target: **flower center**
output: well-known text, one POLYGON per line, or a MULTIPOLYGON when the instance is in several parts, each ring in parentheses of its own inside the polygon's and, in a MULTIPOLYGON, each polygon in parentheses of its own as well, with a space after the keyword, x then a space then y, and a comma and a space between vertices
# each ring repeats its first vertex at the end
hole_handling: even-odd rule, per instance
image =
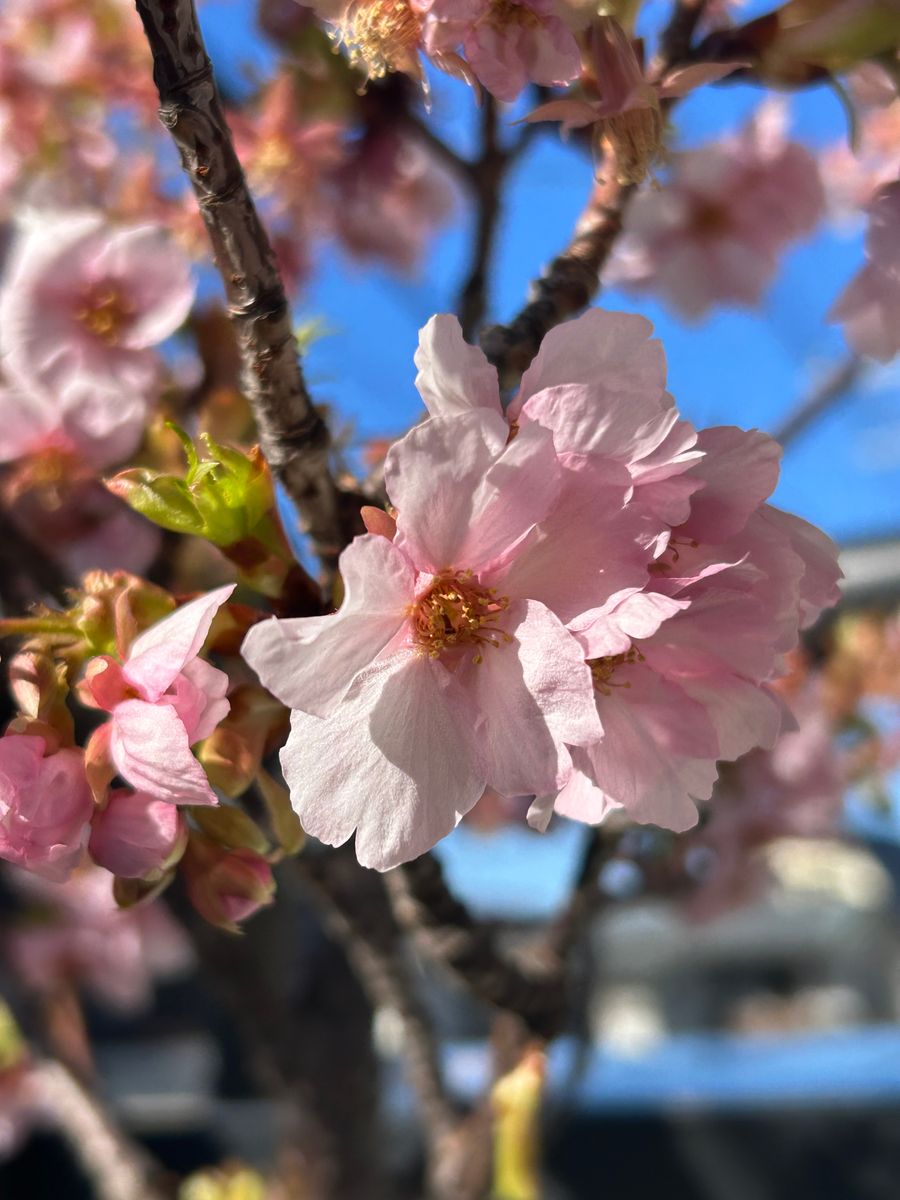
MULTIPOLYGON (((509 604, 509 597, 497 597, 495 588, 485 588, 474 582, 471 570, 456 573, 447 572, 437 577, 427 591, 409 608, 415 642, 422 652, 433 658, 439 657, 446 650, 466 645, 497 647, 513 638, 493 625, 509 604)), ((473 661, 482 662, 480 648, 473 661)))
POLYGON ((364 67, 369 78, 379 79, 394 71, 408 71, 414 62, 421 34, 420 22, 407 0, 357 0, 349 5, 342 20, 338 24, 334 39, 337 44, 345 47, 351 65, 364 67))
POLYGON ((492 0, 484 19, 494 28, 501 31, 512 25, 527 28, 538 28, 541 24, 541 18, 533 9, 517 0, 492 0))
POLYGON ((715 237, 726 234, 732 227, 731 217, 726 206, 713 200, 698 199, 693 208, 690 219, 691 230, 699 236, 715 237))
POLYGON ((75 312, 75 316, 92 334, 109 345, 115 345, 119 341, 121 332, 127 325, 133 315, 134 310, 122 294, 114 285, 105 284, 90 291, 84 298, 83 306, 75 312))
POLYGON ((615 687, 629 687, 631 683, 613 683, 612 678, 617 668, 623 665, 632 665, 644 661, 644 657, 636 647, 632 646, 628 651, 616 655, 587 660, 593 679, 595 689, 602 694, 607 696, 611 694, 611 689, 615 687))

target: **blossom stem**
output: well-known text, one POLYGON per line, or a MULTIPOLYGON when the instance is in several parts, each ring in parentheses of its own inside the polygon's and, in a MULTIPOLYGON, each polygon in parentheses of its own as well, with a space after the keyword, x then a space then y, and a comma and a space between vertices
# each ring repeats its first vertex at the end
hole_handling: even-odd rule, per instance
POLYGON ((135 0, 153 56, 154 77, 160 97, 160 119, 173 138, 198 201, 225 289, 229 314, 236 331, 242 365, 243 387, 253 408, 265 457, 301 513, 321 561, 331 571, 348 534, 339 493, 329 469, 330 439, 326 425, 311 401, 300 366, 288 302, 266 232, 259 218, 232 141, 205 49, 193 0, 135 0))

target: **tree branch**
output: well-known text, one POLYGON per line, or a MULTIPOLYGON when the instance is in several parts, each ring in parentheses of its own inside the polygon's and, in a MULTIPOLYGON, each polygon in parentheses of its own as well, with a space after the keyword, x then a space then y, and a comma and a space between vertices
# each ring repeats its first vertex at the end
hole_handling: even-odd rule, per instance
POLYGON ((374 1007, 393 1008, 403 1024, 404 1054, 410 1080, 418 1098, 426 1140, 430 1187, 437 1196, 444 1193, 438 1181, 444 1176, 443 1161, 453 1144, 459 1120, 443 1084, 436 1043, 429 1018, 416 993, 403 952, 402 939, 381 876, 360 868, 351 847, 315 855, 303 855, 295 861, 302 879, 311 889, 326 926, 344 949, 374 1007))
POLYGON ((532 970, 500 953, 490 930, 475 919, 447 887, 439 861, 431 854, 427 854, 389 873, 386 878, 398 919, 423 945, 428 954, 460 977, 475 995, 489 1004, 519 1015, 531 1033, 548 1039, 559 1032, 565 1012, 565 987, 560 972, 544 972, 538 963, 532 970))
POLYGON ((784 447, 798 437, 825 412, 843 398, 858 381, 866 369, 866 363, 856 355, 850 355, 830 373, 795 409, 771 435, 784 447))
POLYGON ((497 367, 503 387, 514 383, 531 362, 547 332, 565 319, 581 311, 589 304, 599 285, 599 277, 620 231, 626 206, 637 186, 617 182, 613 164, 608 164, 607 180, 595 182, 589 201, 577 223, 572 241, 531 286, 529 302, 509 324, 491 326, 482 334, 481 343, 487 358, 497 367))
POLYGON ((142 1150, 123 1135, 96 1098, 59 1061, 41 1060, 33 1069, 41 1101, 49 1108, 59 1132, 74 1154, 91 1184, 96 1200, 165 1200, 165 1194, 152 1183, 153 1166, 142 1150))
POLYGON ((298 507, 322 561, 331 568, 347 538, 339 494, 329 470, 329 436, 324 421, 312 404, 299 364, 288 303, 271 247, 254 205, 228 129, 205 48, 193 0, 135 0, 153 56, 154 78, 160 97, 160 119, 171 134, 196 194, 225 289, 229 314, 234 324, 241 355, 243 386, 257 419, 262 450, 272 469, 298 507))

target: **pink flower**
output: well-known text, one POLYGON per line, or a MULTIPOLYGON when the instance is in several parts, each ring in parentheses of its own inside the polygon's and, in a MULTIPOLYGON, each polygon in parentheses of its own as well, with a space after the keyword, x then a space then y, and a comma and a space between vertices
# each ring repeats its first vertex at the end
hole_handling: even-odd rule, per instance
POLYGON ((111 793, 104 808, 98 810, 91 823, 91 832, 88 847, 92 859, 100 866, 118 876, 154 880, 161 877, 180 858, 187 843, 188 831, 184 818, 176 806, 143 793, 118 790, 111 793))
POLYGON ((553 0, 416 0, 414 6, 423 18, 423 38, 425 50, 432 56, 452 55, 461 48, 465 59, 479 81, 500 100, 513 101, 529 81, 547 86, 563 85, 577 77, 581 68, 580 52, 573 34, 557 13, 553 0))
POLYGON ((83 699, 110 713, 112 720, 93 736, 101 742, 91 748, 94 755, 105 750, 120 775, 146 797, 175 804, 213 804, 218 803, 203 769, 189 748, 210 735, 230 709, 226 697, 229 676, 198 657, 216 612, 232 593, 235 585, 228 585, 192 600, 136 638, 123 664, 108 656, 100 656, 89 661, 81 688, 83 699))
MULTIPOLYGON (((630 818, 682 831, 697 820, 696 801, 710 798, 719 760, 734 760, 756 746, 772 747, 781 727, 783 708, 767 684, 785 671, 785 655, 796 646, 799 630, 838 598, 836 550, 831 541, 810 525, 763 503, 777 481, 780 448, 764 434, 723 427, 702 431, 697 442, 705 455, 688 473, 704 485, 692 496, 690 516, 672 534, 668 547, 653 566, 645 591, 621 599, 605 624, 584 631, 596 686, 596 703, 605 738, 591 747, 572 753, 577 769, 555 804, 556 812, 596 823, 613 809, 624 808, 630 818)), ((548 803, 538 805, 533 818, 540 824, 548 817, 548 803)))
POLYGON ((676 311, 699 318, 717 304, 728 303, 755 306, 777 271, 780 254, 792 240, 811 233, 824 212, 824 193, 814 157, 803 147, 786 139, 780 107, 765 106, 741 133, 707 147, 671 155, 667 185, 659 190, 645 190, 635 197, 626 217, 625 234, 605 275, 608 282, 635 290, 659 292, 676 311))
POLYGON ((420 262, 429 237, 450 216, 455 194, 452 181, 425 148, 390 126, 372 128, 358 141, 346 162, 333 172, 331 182, 336 194, 331 217, 336 235, 351 255, 362 260, 381 259, 400 271, 410 271, 420 262))
POLYGON ((37 212, 18 230, 0 298, 0 324, 4 368, 12 388, 46 397, 55 405, 70 387, 79 389, 77 404, 99 405, 99 416, 84 418, 87 430, 110 424, 111 392, 132 407, 132 445, 137 441, 158 376, 158 360, 152 348, 173 333, 186 318, 194 296, 188 261, 159 228, 148 226, 115 228, 107 225, 99 214, 37 212), (143 399, 145 408, 134 409, 134 394, 143 399))
POLYGON ((41 737, 13 734, 0 739, 0 857, 51 879, 64 880, 81 857, 88 825, 93 809, 93 802, 85 777, 83 756, 75 750, 63 749, 45 757, 45 744, 41 737))
MULTIPOLYGON (((696 822, 696 800, 710 797, 718 759, 734 759, 759 744, 771 745, 781 724, 781 708, 766 684, 783 671, 783 656, 795 645, 799 630, 837 599, 836 551, 831 541, 807 523, 763 504, 777 482, 780 450, 765 434, 725 428, 695 432, 677 413, 665 388, 665 360, 648 323, 639 317, 594 310, 550 332, 506 411, 521 435, 535 422, 551 433, 560 465, 578 464, 588 506, 601 507, 592 479, 625 468, 634 492, 627 511, 647 513, 649 531, 661 531, 649 548, 639 580, 601 595, 589 571, 581 581, 567 574, 553 605, 577 637, 591 668, 603 737, 591 745, 572 747, 573 773, 556 802, 557 812, 595 822, 613 808, 624 807, 631 818, 681 829, 696 822)), ((429 321, 420 338, 417 385, 431 414, 460 413, 476 408, 501 412, 496 373, 478 349, 465 345, 454 318, 438 316, 429 321)), ((580 562, 589 542, 581 527, 552 519, 544 522, 555 551, 580 562)), ((535 807, 534 820, 541 825, 550 812, 554 793, 535 807)))
POLYGON ((151 903, 124 910, 118 908, 112 892, 113 878, 108 872, 94 867, 76 872, 65 884, 49 884, 32 876, 13 875, 13 882, 26 899, 34 900, 40 920, 31 919, 6 932, 6 947, 15 969, 27 986, 45 993, 56 991, 62 984, 87 986, 103 1003, 124 1013, 142 1010, 150 1001, 154 980, 182 973, 193 960, 187 937, 162 904, 151 903))
POLYGON ((900 351, 900 207, 900 181, 878 189, 869 208, 870 217, 865 246, 866 262, 858 274, 852 279, 831 310, 831 318, 843 323, 845 335, 853 348, 860 353, 886 363, 900 351))

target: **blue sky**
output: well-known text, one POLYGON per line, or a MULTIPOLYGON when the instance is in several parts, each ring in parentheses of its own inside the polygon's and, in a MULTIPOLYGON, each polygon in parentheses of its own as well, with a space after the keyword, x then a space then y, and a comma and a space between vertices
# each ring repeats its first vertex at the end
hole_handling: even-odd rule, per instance
MULTIPOLYGON (((721 309, 705 322, 688 326, 652 299, 605 290, 599 303, 609 308, 640 312, 652 320, 668 354, 671 389, 683 413, 698 424, 731 423, 773 430, 845 350, 840 331, 823 320, 834 297, 861 261, 861 230, 825 227, 813 239, 790 250, 760 312, 721 309)), ((305 369, 317 396, 353 423, 358 439, 401 433, 420 414, 412 358, 418 330, 433 312, 451 310, 467 261, 471 215, 461 203, 455 221, 435 238, 426 261, 413 280, 348 261, 339 251, 326 247, 298 315, 322 317, 331 334, 313 346, 305 369)), ((900 368, 873 369, 842 403, 788 448, 776 502, 818 523, 840 541, 893 533, 900 529, 900 368)), ((562 144, 553 126, 535 140, 510 178, 496 252, 489 315, 503 321, 521 306, 529 281, 565 243, 591 183, 591 163, 580 151, 562 144)), ((239 86, 246 66, 265 69, 272 52, 250 27, 248 0, 208 0, 201 11, 207 42, 219 74, 230 86, 239 86)), ((677 109, 675 128, 678 145, 697 144, 740 122, 762 96, 760 90, 741 84, 698 91, 677 109)), ((815 151, 845 133, 846 117, 833 91, 820 87, 789 99, 795 134, 815 151)), ((467 88, 442 77, 436 80, 432 121, 439 132, 460 149, 471 149, 475 104, 467 88)))

